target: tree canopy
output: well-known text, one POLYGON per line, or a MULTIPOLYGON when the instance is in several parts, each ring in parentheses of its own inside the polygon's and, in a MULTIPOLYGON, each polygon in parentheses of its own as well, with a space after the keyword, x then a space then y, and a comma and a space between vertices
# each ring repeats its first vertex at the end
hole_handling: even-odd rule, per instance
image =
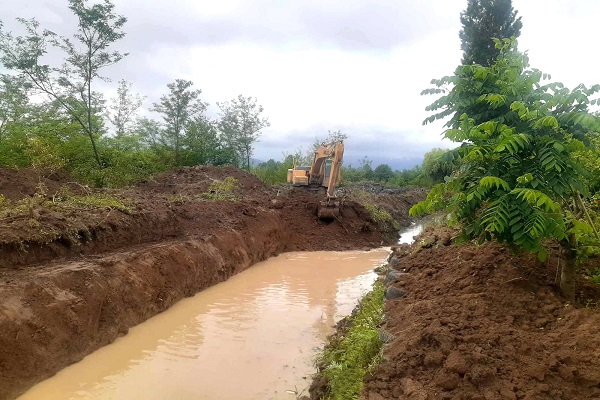
POLYGON ((468 0, 467 8, 459 15, 462 26, 459 36, 461 40, 461 48, 463 52, 462 65, 478 64, 485 66, 490 66, 499 54, 499 50, 495 47, 493 39, 518 38, 522 27, 521 17, 517 17, 517 11, 513 9, 511 0, 468 0))
POLYGON ((260 131, 265 128, 270 126, 268 119, 262 115, 264 110, 262 106, 258 104, 256 98, 239 95, 238 97, 229 101, 218 103, 218 105, 221 110, 221 119, 219 126, 225 140, 229 146, 238 156, 242 166, 250 170, 250 159, 254 149, 254 145, 261 133, 260 131))
MULTIPOLYGON (((592 228, 582 220, 585 209, 580 197, 587 194, 584 178, 585 172, 571 152, 584 146, 583 140, 586 134, 592 134, 600 129, 599 118, 589 112, 589 106, 596 104, 599 100, 590 98, 600 92, 600 84, 588 88, 581 84, 571 91, 560 83, 544 83, 549 77, 538 70, 529 68, 528 57, 517 50, 516 42, 506 39, 495 41, 499 52, 498 58, 491 66, 471 65, 459 66, 453 75, 432 82, 436 87, 424 91, 425 94, 443 94, 426 109, 435 113, 425 123, 451 115, 444 137, 462 144, 451 153, 460 165, 450 179, 434 187, 425 201, 419 203, 411 209, 411 214, 416 215, 447 207, 464 227, 463 234, 467 239, 495 240, 534 252, 542 259, 547 258, 546 239, 556 238, 571 257, 577 243, 592 228)), ((574 296, 572 275, 562 288, 569 297, 574 296)), ((568 265, 562 272, 574 272, 568 265)))
POLYGON ((192 89, 193 82, 181 79, 177 79, 173 82, 168 84, 169 93, 160 97, 160 101, 154 104, 152 110, 160 114, 164 122, 164 129, 160 130, 162 143, 168 146, 173 150, 174 158, 174 165, 180 165, 182 141, 184 132, 192 121, 200 119, 208 105, 199 99, 201 93, 200 89, 192 89))
POLYGON ((32 88, 61 106, 73 119, 77 121, 90 140, 94 157, 99 166, 103 166, 96 144, 97 137, 101 134, 100 124, 97 117, 103 102, 102 96, 93 90, 93 82, 97 79, 103 79, 99 72, 104 68, 119 61, 128 54, 109 50, 110 45, 126 36, 122 30, 127 18, 114 13, 114 4, 107 0, 90 6, 86 0, 69 0, 69 7, 78 19, 77 31, 73 35, 73 40, 48 30, 38 31, 39 23, 34 19, 27 20, 19 18, 26 31, 26 35, 14 37, 9 33, 0 30, 0 60, 5 67, 14 72, 32 88), (64 60, 62 66, 53 66, 43 63, 49 46, 64 53, 64 60))

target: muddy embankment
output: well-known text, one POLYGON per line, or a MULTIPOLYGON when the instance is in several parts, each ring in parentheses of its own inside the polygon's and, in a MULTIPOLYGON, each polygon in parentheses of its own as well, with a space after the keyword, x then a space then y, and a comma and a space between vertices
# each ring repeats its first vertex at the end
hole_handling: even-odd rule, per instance
POLYGON ((395 249, 390 260, 395 271, 388 275, 388 288, 399 288, 405 295, 385 303, 386 322, 383 327, 388 343, 384 345, 383 361, 367 378, 361 399, 368 400, 403 399, 415 400, 504 399, 543 400, 600 399, 600 314, 597 308, 600 292, 597 285, 586 278, 586 270, 592 271, 600 267, 600 259, 591 259, 582 264, 579 279, 578 304, 570 304, 560 296, 557 285, 558 250, 554 249, 547 263, 539 262, 534 256, 516 255, 498 244, 477 245, 470 243, 455 246, 452 239, 458 232, 445 228, 430 228, 421 235, 412 246, 402 245, 395 249))
MULTIPOLYGON (((370 248, 393 242, 395 233, 393 228, 375 221, 365 207, 347 197, 339 219, 330 223, 319 221, 315 215, 316 205, 323 195, 300 189, 276 188, 265 185, 249 174, 233 168, 179 168, 128 190, 98 191, 83 187, 64 176, 41 177, 32 171, 0 170, 0 192, 3 196, 0 219, 0 399, 13 399, 29 387, 127 332, 130 327, 164 310, 182 298, 222 281, 255 263, 285 251, 302 250, 338 250, 370 248), (214 184, 228 177, 236 178, 234 189, 225 196, 234 201, 216 200, 214 184)), ((424 195, 423 191, 408 191, 401 193, 380 193, 370 198, 396 217, 403 224, 408 224, 407 209, 424 195)))

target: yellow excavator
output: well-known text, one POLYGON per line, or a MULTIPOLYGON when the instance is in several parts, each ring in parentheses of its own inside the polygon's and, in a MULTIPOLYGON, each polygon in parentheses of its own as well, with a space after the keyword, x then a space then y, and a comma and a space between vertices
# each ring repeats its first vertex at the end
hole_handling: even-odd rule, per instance
POLYGON ((313 161, 311 166, 297 166, 294 162, 293 169, 288 169, 287 182, 296 185, 324 187, 327 188, 326 195, 326 200, 320 202, 318 209, 318 217, 322 220, 334 220, 340 215, 340 203, 335 194, 335 188, 339 183, 344 150, 344 145, 342 140, 329 143, 323 144, 316 149, 313 161))

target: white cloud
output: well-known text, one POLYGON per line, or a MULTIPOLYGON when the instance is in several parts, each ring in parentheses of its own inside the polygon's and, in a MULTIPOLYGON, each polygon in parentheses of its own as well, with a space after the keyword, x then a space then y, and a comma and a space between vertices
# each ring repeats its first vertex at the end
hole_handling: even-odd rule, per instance
MULTIPOLYGON (((191 79, 211 104, 210 113, 217 115, 216 102, 228 100, 240 94, 257 97, 271 123, 256 147, 256 158, 280 158, 283 151, 293 152, 298 146, 309 147, 316 135, 324 136, 328 130, 342 129, 351 135, 346 151, 358 159, 365 155, 374 160, 416 160, 430 148, 452 146, 441 140, 442 123, 421 126, 428 113, 423 109, 436 98, 419 95, 432 79, 451 74, 460 61, 459 12, 466 7, 466 0, 431 0, 424 2, 389 0, 300 0, 280 1, 272 0, 168 1, 116 0, 116 11, 128 17, 127 37, 117 46, 132 55, 106 71, 115 85, 122 78, 133 82, 135 90, 147 96, 147 109, 166 91, 166 84, 176 79, 191 79)), ((531 64, 570 86, 583 82, 588 84, 598 82, 597 67, 600 56, 595 49, 595 24, 600 11, 600 3, 587 0, 514 0, 513 4, 523 19, 520 47, 529 51, 531 64)), ((0 6, 0 12, 7 27, 15 28, 14 16, 37 17, 47 27, 67 34, 74 22, 66 5, 47 0, 4 0, 0 6)))

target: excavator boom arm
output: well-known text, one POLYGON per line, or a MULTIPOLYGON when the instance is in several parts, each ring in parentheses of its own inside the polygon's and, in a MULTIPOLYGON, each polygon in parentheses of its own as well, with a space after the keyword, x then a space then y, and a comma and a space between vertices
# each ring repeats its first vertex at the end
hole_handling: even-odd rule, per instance
POLYGON ((335 189, 340 180, 340 174, 344 151, 344 146, 342 141, 339 141, 334 144, 333 149, 333 154, 328 186, 327 193, 327 198, 329 199, 334 197, 335 189))

